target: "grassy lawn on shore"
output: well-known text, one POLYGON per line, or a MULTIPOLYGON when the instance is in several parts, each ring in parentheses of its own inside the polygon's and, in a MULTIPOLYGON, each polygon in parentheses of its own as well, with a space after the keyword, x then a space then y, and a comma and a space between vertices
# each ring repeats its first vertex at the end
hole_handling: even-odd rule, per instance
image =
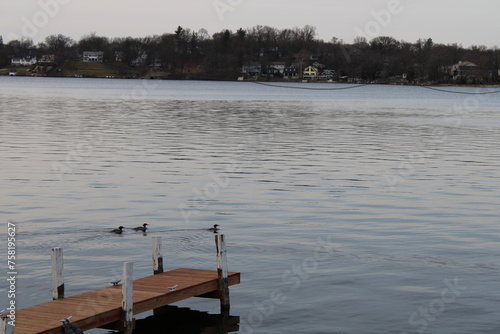
POLYGON ((63 76, 80 76, 101 77, 116 76, 120 75, 120 68, 112 65, 101 63, 90 62, 70 61, 66 61, 62 67, 63 76))
POLYGON ((31 69, 33 67, 31 66, 7 66, 7 67, 0 69, 0 75, 9 75, 10 72, 16 72, 18 76, 19 75, 22 76, 26 75, 27 71, 31 69))

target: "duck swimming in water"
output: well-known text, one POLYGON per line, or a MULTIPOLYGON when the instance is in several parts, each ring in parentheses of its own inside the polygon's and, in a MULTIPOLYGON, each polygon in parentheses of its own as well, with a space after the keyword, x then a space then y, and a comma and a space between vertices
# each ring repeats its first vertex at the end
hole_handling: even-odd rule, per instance
POLYGON ((134 231, 139 231, 146 232, 147 228, 146 226, 149 224, 145 223, 143 225, 138 227, 132 228, 134 231))
POLYGON ((111 230, 113 231, 109 231, 112 233, 118 234, 122 234, 123 230, 124 227, 122 226, 120 226, 116 229, 111 230))
POLYGON ((217 233, 219 230, 218 226, 219 226, 218 224, 214 224, 213 227, 208 229, 208 231, 213 231, 211 232, 217 233))

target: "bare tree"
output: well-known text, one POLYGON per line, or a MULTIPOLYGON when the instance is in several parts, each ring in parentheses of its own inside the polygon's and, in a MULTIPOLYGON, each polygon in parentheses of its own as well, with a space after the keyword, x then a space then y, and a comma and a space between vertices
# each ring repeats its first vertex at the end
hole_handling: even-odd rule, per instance
POLYGON ((61 54, 63 53, 72 47, 75 43, 73 39, 71 37, 65 36, 61 34, 56 34, 58 35, 53 35, 47 36, 43 44, 43 45, 47 50, 48 51, 55 54, 61 54))

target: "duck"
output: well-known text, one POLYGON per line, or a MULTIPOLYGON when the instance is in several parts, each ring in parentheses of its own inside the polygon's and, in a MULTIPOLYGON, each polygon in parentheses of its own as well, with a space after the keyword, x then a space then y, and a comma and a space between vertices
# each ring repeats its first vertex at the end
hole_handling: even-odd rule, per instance
POLYGON ((116 229, 111 230, 113 231, 109 231, 112 233, 118 234, 122 234, 123 230, 124 227, 122 226, 120 226, 116 229))
POLYGON ((217 233, 219 230, 218 226, 219 226, 218 224, 214 224, 213 227, 208 229, 208 231, 213 231, 211 232, 217 233))
POLYGON ((134 231, 139 231, 146 232, 147 227, 145 227, 149 224, 145 223, 143 224, 141 224, 143 225, 138 227, 132 228, 134 231))

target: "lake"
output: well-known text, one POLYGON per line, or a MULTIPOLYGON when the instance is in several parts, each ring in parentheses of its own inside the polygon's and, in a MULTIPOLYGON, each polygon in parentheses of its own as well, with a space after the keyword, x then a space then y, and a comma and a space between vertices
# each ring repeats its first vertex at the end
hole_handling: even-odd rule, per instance
MULTIPOLYGON (((51 300, 50 248, 64 248, 66 296, 108 286, 110 281, 120 278, 123 261, 134 261, 134 278, 151 275, 151 236, 162 236, 165 269, 185 267, 215 269, 214 235, 206 229, 217 223, 226 237, 229 271, 241 271, 242 283, 231 287, 231 314, 241 318, 240 333, 468 333, 500 333, 500 148, 500 89, 369 85, 178 81, 56 78, 0 77, 1 215, 5 233, 0 248, 5 257, 3 273, 7 277, 7 221, 16 224, 17 306, 25 307, 51 300), (146 222, 151 225, 147 234, 127 230, 120 236, 108 232, 117 226, 134 227, 146 222)), ((192 298, 175 305, 218 314, 219 301, 192 298)), ((8 307, 6 279, 0 279, 0 310, 8 307)))

